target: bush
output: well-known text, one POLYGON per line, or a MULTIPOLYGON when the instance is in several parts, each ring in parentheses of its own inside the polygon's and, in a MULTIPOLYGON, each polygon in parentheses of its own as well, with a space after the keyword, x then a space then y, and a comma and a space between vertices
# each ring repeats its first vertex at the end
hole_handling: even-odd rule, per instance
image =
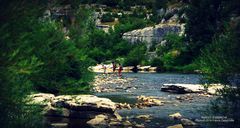
POLYGON ((217 113, 222 116, 225 116, 234 120, 234 121, 231 125, 234 127, 239 126, 240 122, 239 118, 240 100, 240 90, 239 85, 240 85, 239 81, 240 77, 239 75, 240 71, 240 65, 239 67, 240 59, 239 47, 240 47, 239 40, 240 42, 239 33, 239 21, 237 26, 234 28, 230 27, 222 34, 213 39, 212 43, 208 45, 201 51, 201 55, 198 59, 197 63, 201 70, 204 74, 204 78, 209 82, 219 83, 219 82, 225 85, 230 85, 230 86, 218 91, 221 97, 219 97, 212 103, 210 111, 215 115, 217 113), (231 86, 234 86, 233 89, 231 86))
POLYGON ((240 72, 240 68, 239 63, 240 63, 240 59, 239 46, 240 48, 239 41, 239 37, 232 31, 227 31, 227 32, 214 39, 212 43, 207 46, 204 50, 202 50, 198 63, 200 67, 202 72, 206 74, 207 75, 205 75, 207 79, 213 82, 217 82, 228 83, 230 82, 229 79, 240 72))
MULTIPOLYGON (((239 97, 240 92, 240 88, 231 88, 225 87, 225 88, 219 91, 219 95, 220 93, 221 97, 219 97, 214 101, 211 102, 211 105, 208 111, 208 113, 210 116, 215 115, 213 116, 217 116, 228 117, 226 118, 231 119, 235 122, 229 122, 225 124, 223 124, 227 127, 231 124, 232 127, 237 127, 240 125, 240 121, 239 117, 240 113, 240 95, 239 97)), ((210 126, 213 125, 213 126, 217 124, 209 124, 210 126)))
POLYGON ((91 76, 87 70, 88 64, 88 60, 86 55, 84 55, 84 52, 76 48, 74 43, 64 38, 64 34, 61 32, 60 28, 57 24, 52 22, 48 23, 42 22, 44 23, 40 23, 34 27, 32 32, 27 32, 21 37, 20 42, 27 42, 18 50, 26 55, 31 55, 35 56, 42 63, 37 68, 38 73, 32 74, 31 79, 36 89, 42 92, 55 93, 53 94, 60 93, 65 93, 65 87, 82 88, 85 92, 85 86, 88 86, 88 79, 85 79, 91 76))
POLYGON ((161 59, 159 58, 155 58, 151 60, 150 65, 154 67, 158 67, 163 68, 163 63, 161 59))
POLYGON ((109 13, 107 13, 103 15, 101 19, 101 22, 111 22, 115 21, 115 17, 112 17, 114 16, 109 13))
POLYGON ((163 39, 167 41, 165 43, 160 45, 157 49, 157 53, 159 57, 160 55, 161 60, 163 63, 164 68, 165 68, 168 70, 175 70, 177 71, 187 69, 187 68, 182 67, 188 65, 192 63, 192 57, 190 52, 189 51, 187 46, 184 42, 184 38, 175 34, 169 34, 164 37, 165 38, 163 39))
POLYGON ((140 45, 136 44, 134 49, 131 51, 130 52, 127 56, 126 61, 125 59, 124 65, 129 66, 134 66, 138 65, 142 63, 144 63, 145 59, 146 61, 146 56, 145 54, 146 50, 146 46, 144 45, 140 45))
POLYGON ((38 67, 42 65, 41 60, 34 55, 30 54, 24 54, 30 51, 34 51, 36 46, 31 46, 31 49, 26 49, 22 48, 25 47, 31 39, 22 41, 24 40, 20 39, 25 36, 26 32, 32 32, 32 26, 36 25, 39 13, 43 14, 41 9, 45 9, 41 2, 36 0, 34 2, 26 0, 18 1, 16 0, 6 1, 2 0, 0 6, 1 10, 3 8, 5 9, 1 11, 0 18, 1 16, 0 27, 0 52, 1 50, 0 59, 0 96, 0 120, 2 128, 13 128, 17 127, 22 128, 37 128, 44 127, 42 121, 43 117, 40 113, 38 106, 26 105, 25 97, 33 91, 33 83, 30 77, 38 72, 38 67), (18 8, 15 8, 11 5, 18 6, 18 8), (36 2, 39 4, 32 4, 36 2))

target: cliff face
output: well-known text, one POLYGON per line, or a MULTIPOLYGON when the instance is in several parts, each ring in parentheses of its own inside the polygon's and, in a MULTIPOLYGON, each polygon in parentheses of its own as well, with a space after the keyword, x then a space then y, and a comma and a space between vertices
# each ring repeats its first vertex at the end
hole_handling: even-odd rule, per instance
POLYGON ((141 29, 139 29, 124 33, 123 35, 123 39, 125 39, 132 43, 135 43, 139 41, 144 42, 145 42, 150 45, 152 44, 152 42, 160 43, 165 35, 170 34, 168 33, 183 34, 184 32, 184 25, 176 24, 159 24, 153 27, 148 27, 141 29))
POLYGON ((146 43, 148 47, 152 45, 153 43, 153 42, 158 44, 162 41, 164 36, 170 33, 176 34, 183 35, 185 30, 184 25, 186 17, 184 11, 184 9, 187 7, 183 4, 181 4, 177 6, 172 6, 165 9, 162 8, 162 9, 157 10, 159 16, 162 17, 161 22, 161 23, 156 25, 152 27, 148 27, 127 32, 123 34, 123 39, 125 39, 132 43, 135 43, 139 41, 143 42, 147 42, 146 43))

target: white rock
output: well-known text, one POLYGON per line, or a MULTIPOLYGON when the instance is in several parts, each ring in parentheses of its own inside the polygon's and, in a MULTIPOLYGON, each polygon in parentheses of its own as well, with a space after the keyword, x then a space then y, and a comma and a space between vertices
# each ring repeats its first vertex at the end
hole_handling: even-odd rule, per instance
POLYGON ((225 87, 223 85, 217 84, 212 84, 212 86, 211 84, 209 88, 208 86, 207 93, 213 95, 217 94, 217 91, 222 89, 225 87))
POLYGON ((114 113, 116 107, 115 103, 110 100, 111 99, 104 98, 100 98, 96 96, 92 95, 60 95, 62 96, 58 96, 54 98, 53 98, 52 102, 52 106, 57 107, 62 107, 67 108, 71 110, 80 111, 94 111, 105 112, 114 113))
POLYGON ((168 116, 175 119, 179 119, 183 116, 178 112, 170 115, 168 116))
POLYGON ((109 118, 105 115, 102 114, 100 115, 95 116, 95 118, 88 121, 87 120, 87 124, 91 125, 95 125, 106 124, 106 119, 109 118))
POLYGON ((161 88, 162 91, 170 92, 179 93, 197 93, 204 92, 204 87, 202 85, 198 84, 163 84, 163 86, 161 88))

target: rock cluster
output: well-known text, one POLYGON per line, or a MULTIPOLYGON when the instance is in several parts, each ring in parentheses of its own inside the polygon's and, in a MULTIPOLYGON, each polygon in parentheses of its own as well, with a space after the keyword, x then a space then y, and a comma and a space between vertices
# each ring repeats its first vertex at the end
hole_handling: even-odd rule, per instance
POLYGON ((131 105, 127 103, 116 103, 117 110, 118 109, 132 109, 133 105, 131 105))
MULTIPOLYGON (((110 100, 106 98, 100 98, 96 96, 92 95, 65 95, 55 96, 52 94, 40 93, 38 94, 33 94, 28 96, 29 104, 35 104, 43 106, 43 113, 48 119, 49 117, 59 119, 60 117, 60 122, 52 121, 48 120, 49 125, 50 125, 54 128, 63 128, 74 127, 74 124, 71 124, 73 120, 79 120, 77 126, 90 127, 97 127, 95 128, 104 127, 131 127, 142 128, 146 127, 142 124, 138 124, 135 122, 131 123, 127 118, 123 119, 116 111, 119 106, 124 107, 121 109, 131 109, 130 105, 126 103, 125 104, 121 103, 115 103, 110 100)), ((151 116, 147 115, 139 115, 137 118, 145 120, 149 120, 151 116)), ((146 101, 151 102, 157 104, 159 101, 153 99, 150 101, 148 100, 152 98, 140 98, 146 101)))
POLYGON ((159 106, 163 105, 163 101, 161 101, 159 97, 147 96, 138 96, 137 99, 136 107, 141 109, 142 108, 146 107, 159 106))
POLYGON ((44 106, 43 113, 46 117, 50 117, 61 118, 65 119, 65 122, 58 122, 60 123, 53 122, 49 122, 52 126, 57 127, 68 126, 69 120, 72 119, 82 119, 87 121, 86 124, 93 126, 97 126, 106 125, 111 121, 109 120, 121 121, 121 116, 117 114, 116 109, 116 104, 110 100, 106 98, 100 98, 96 96, 90 95, 65 95, 55 96, 52 94, 48 94, 41 93, 37 94, 34 94, 29 96, 29 103, 32 104, 36 104, 44 106))
POLYGON ((118 78, 117 76, 110 74, 112 75, 103 74, 101 75, 97 75, 95 78, 95 80, 93 84, 93 91, 96 92, 114 92, 120 90, 124 90, 126 91, 130 89, 137 89, 131 86, 132 81, 136 80, 133 78, 118 78), (115 85, 117 86, 112 86, 115 85))
POLYGON ((158 106, 162 106, 164 102, 161 99, 161 97, 145 96, 141 96, 143 95, 137 97, 137 102, 135 104, 121 103, 116 103, 116 104, 117 109, 130 109, 135 108, 142 109, 148 107, 158 106))
POLYGON ((176 120, 180 120, 181 124, 174 125, 172 126, 167 127, 169 128, 183 128, 183 126, 187 126, 191 127, 198 126, 198 124, 191 120, 186 118, 183 118, 181 114, 178 112, 177 113, 171 114, 170 113, 169 117, 176 120))

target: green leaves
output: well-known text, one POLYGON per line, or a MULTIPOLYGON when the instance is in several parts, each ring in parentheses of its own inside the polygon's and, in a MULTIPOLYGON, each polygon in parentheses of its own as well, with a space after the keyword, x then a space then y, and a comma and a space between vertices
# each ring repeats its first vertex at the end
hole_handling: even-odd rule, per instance
POLYGON ((200 64, 201 70, 205 73, 207 78, 211 81, 215 82, 219 82, 228 83, 228 78, 235 74, 240 72, 240 68, 238 64, 240 63, 239 52, 237 52, 239 47, 239 45, 238 41, 239 41, 234 32, 230 31, 229 31, 221 35, 213 40, 212 44, 209 45, 203 50, 198 62, 200 64))
POLYGON ((146 51, 146 47, 143 43, 143 45, 135 44, 137 45, 133 45, 133 50, 131 50, 127 56, 125 61, 124 64, 125 65, 130 66, 134 66, 144 63, 145 60, 146 62, 146 54, 145 56, 146 51))

